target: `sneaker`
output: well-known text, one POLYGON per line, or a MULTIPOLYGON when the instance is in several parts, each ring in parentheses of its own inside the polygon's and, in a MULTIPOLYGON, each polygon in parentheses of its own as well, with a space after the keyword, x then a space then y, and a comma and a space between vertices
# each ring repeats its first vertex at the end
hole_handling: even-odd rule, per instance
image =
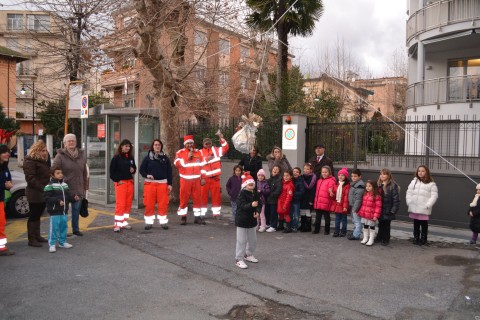
POLYGON ((49 252, 52 253, 56 252, 56 247, 54 246, 50 246, 49 248, 49 252))
POLYGON ((346 235, 346 234, 341 232, 339 235, 339 237, 345 237, 346 235))
POLYGON ((472 240, 470 240, 469 244, 474 245, 472 244, 476 244, 476 241, 472 240))
POLYGON ((348 240, 360 240, 359 236, 358 238, 353 236, 353 234, 351 235, 349 235, 348 240))
POLYGON ((266 228, 265 227, 261 227, 258 229, 259 230, 257 231, 262 233, 266 231, 266 228))
POLYGON ((246 261, 254 263, 258 263, 259 260, 257 259, 252 255, 249 256, 245 255, 244 258, 246 261))
POLYGON ((59 244, 59 247, 62 248, 68 249, 73 247, 74 246, 66 242, 62 245, 63 244, 59 244))
POLYGON ((121 228, 119 227, 114 227, 114 232, 120 232, 121 230, 121 228))
POLYGON ((269 228, 265 231, 271 233, 272 232, 276 232, 276 229, 272 227, 269 228))
POLYGON ((130 225, 126 225, 122 227, 122 229, 131 230, 132 228, 132 226, 130 225))
POLYGON ((334 232, 333 235, 333 237, 339 237, 339 233, 338 232, 334 232))
POLYGON ((246 263, 242 260, 237 260, 235 264, 238 267, 242 269, 244 269, 248 268, 248 264, 247 266, 246 263))

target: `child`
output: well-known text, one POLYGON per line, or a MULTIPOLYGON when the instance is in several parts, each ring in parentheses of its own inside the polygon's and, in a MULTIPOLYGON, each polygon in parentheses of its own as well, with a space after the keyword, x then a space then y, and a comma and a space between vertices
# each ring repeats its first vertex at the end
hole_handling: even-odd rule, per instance
POLYGON ((277 208, 279 219, 279 226, 278 230, 280 230, 285 220, 286 225, 284 229, 284 233, 288 233, 292 232, 291 227, 290 220, 290 214, 291 204, 295 190, 295 188, 292 180, 293 174, 291 170, 289 170, 284 172, 283 176, 282 185, 282 190, 280 195, 278 199, 277 208))
POLYGON ((361 218, 361 221, 363 225, 363 239, 360 243, 370 246, 374 244, 375 234, 375 228, 376 222, 379 218, 381 214, 382 210, 382 199, 379 193, 378 186, 376 182, 371 180, 368 180, 365 185, 366 192, 363 194, 362 203, 360 208, 358 214, 361 218))
POLYGON ((13 186, 11 174, 8 168, 8 164, 10 156, 10 150, 6 145, 2 144, 0 146, 0 256, 10 256, 16 253, 12 250, 8 249, 6 245, 7 243, 7 238, 5 232, 6 221, 5 208, 5 190, 10 190, 13 186))
POLYGON ((432 208, 438 198, 438 190, 436 185, 432 178, 428 167, 424 165, 420 165, 417 169, 414 178, 408 187, 406 194, 406 201, 410 218, 414 219, 414 229, 413 233, 414 237, 413 242, 414 245, 427 245, 428 225, 428 221, 431 214, 432 208), (420 236, 420 226, 421 228, 421 239, 420 236))
POLYGON ((237 229, 236 252, 236 266, 243 269, 249 268, 244 261, 245 260, 248 262, 256 263, 259 261, 253 256, 256 246, 256 233, 257 219, 259 215, 257 211, 262 205, 259 195, 255 188, 255 180, 250 176, 249 172, 246 172, 242 177, 241 191, 237 199, 237 211, 235 223, 237 229))
POLYGON ((350 183, 348 177, 348 168, 342 168, 338 173, 338 181, 335 194, 335 202, 333 203, 331 211, 335 213, 335 229, 333 237, 345 237, 347 230, 347 216, 349 212, 349 205, 348 196, 350 188, 350 183), (340 232, 340 224, 342 224, 342 228, 340 232))
POLYGON ((348 197, 349 201, 349 205, 351 209, 352 222, 354 223, 354 229, 348 238, 350 240, 359 240, 361 232, 361 219, 358 215, 358 211, 360 208, 362 201, 363 195, 365 191, 365 184, 361 177, 362 175, 360 169, 352 169, 350 188, 348 197))
POLYGON ((282 190, 282 177, 280 176, 280 172, 281 168, 276 164, 272 169, 271 177, 267 180, 270 188, 270 194, 266 200, 266 223, 268 227, 266 231, 270 233, 277 231, 278 219, 277 206, 278 198, 282 190))
POLYGON ((258 223, 259 227, 258 231, 261 232, 265 232, 266 230, 265 204, 266 199, 270 193, 270 188, 268 183, 266 179, 265 172, 263 169, 259 169, 257 173, 257 192, 259 193, 262 204, 260 215, 258 223))
POLYGON ((385 168, 380 171, 379 181, 378 179, 378 185, 382 190, 381 194, 382 200, 382 212, 379 220, 378 227, 378 233, 375 242, 381 242, 385 246, 389 244, 390 239, 391 221, 395 219, 395 215, 399 209, 400 204, 400 200, 399 193, 400 188, 393 178, 391 171, 385 168))
POLYGON ((291 227, 293 232, 297 232, 298 228, 298 224, 302 199, 305 192, 303 177, 301 174, 301 170, 298 166, 293 169, 293 181, 295 190, 293 195, 293 199, 291 205, 290 217, 291 219, 291 227))
POLYGON ((316 211, 315 227, 313 233, 317 235, 320 231, 321 218, 324 217, 325 221, 325 227, 324 234, 329 236, 330 228, 330 213, 331 207, 334 197, 333 189, 334 190, 336 183, 335 179, 332 175, 330 166, 327 165, 322 167, 321 172, 321 178, 317 181, 315 198, 314 203, 314 207, 316 211))
POLYGON ((478 238, 478 234, 480 231, 480 202, 478 201, 480 196, 480 185, 479 183, 476 187, 476 194, 473 199, 473 200, 470 204, 468 213, 471 218, 470 219, 470 228, 472 231, 472 239, 470 240, 470 244, 476 244, 477 238, 478 238))
POLYGON ((315 196, 315 188, 317 180, 316 176, 313 172, 313 166, 309 163, 305 163, 303 168, 304 170, 303 178, 305 191, 302 197, 301 205, 300 209, 301 221, 300 232, 311 232, 312 217, 311 213, 313 209, 313 204, 315 196))
POLYGON ((237 205, 236 201, 239 194, 241 190, 242 179, 241 176, 243 172, 243 168, 239 165, 235 165, 233 169, 233 174, 229 179, 226 184, 226 186, 227 192, 230 197, 232 210, 232 221, 233 225, 235 223, 235 219, 237 207, 237 205))
POLYGON ((72 245, 66 242, 67 232, 68 194, 68 185, 63 182, 63 173, 60 167, 54 165, 51 169, 51 178, 49 184, 45 187, 43 196, 45 200, 47 211, 50 215, 49 248, 49 252, 52 253, 56 252, 56 243, 58 239, 60 248, 72 248, 72 245))

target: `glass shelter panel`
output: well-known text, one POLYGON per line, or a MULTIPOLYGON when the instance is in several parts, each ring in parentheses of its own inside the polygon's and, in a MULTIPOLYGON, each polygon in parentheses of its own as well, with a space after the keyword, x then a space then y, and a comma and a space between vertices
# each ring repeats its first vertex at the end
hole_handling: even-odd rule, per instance
POLYGON ((106 198, 106 179, 108 179, 105 166, 106 160, 106 155, 105 116, 101 117, 89 118, 87 122, 87 143, 86 147, 87 151, 87 163, 89 167, 90 178, 89 181, 89 198, 97 202, 104 203, 106 198))
MULTIPOLYGON (((120 117, 108 116, 108 145, 107 166, 110 167, 110 162, 114 155, 120 143, 120 117)), ((108 179, 108 189, 107 187, 108 192, 107 203, 115 203, 115 191, 112 180, 109 177, 109 171, 107 177, 106 175, 106 179, 108 179)))
MULTIPOLYGON (((139 124, 138 151, 138 162, 137 166, 139 171, 140 166, 142 161, 147 155, 153 140, 159 138, 159 123, 158 119, 146 118, 139 118, 139 124)), ((139 205, 143 205, 143 185, 144 179, 138 171, 138 191, 139 205)))

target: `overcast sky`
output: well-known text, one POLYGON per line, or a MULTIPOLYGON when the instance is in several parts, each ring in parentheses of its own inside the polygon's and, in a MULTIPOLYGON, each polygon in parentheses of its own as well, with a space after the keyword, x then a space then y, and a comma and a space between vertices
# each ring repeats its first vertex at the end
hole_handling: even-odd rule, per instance
POLYGON ((338 39, 343 40, 346 47, 350 48, 351 53, 357 54, 357 60, 363 69, 369 69, 374 77, 380 77, 388 74, 388 66, 395 49, 406 51, 405 44, 407 0, 323 0, 324 8, 324 13, 317 25, 313 36, 306 38, 290 38, 291 52, 296 58, 294 63, 301 66, 303 71, 307 71, 318 67, 317 58, 326 45, 333 47, 338 39))

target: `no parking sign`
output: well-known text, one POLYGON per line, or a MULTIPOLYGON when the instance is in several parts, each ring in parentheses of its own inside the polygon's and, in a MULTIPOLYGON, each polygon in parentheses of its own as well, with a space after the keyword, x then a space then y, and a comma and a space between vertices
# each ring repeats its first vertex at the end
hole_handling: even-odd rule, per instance
POLYGON ((81 108, 80 112, 81 118, 88 118, 88 95, 83 95, 81 101, 81 108))
POLYGON ((297 148, 298 125, 296 124, 289 124, 287 125, 283 125, 282 136, 282 149, 289 150, 296 150, 297 148))

